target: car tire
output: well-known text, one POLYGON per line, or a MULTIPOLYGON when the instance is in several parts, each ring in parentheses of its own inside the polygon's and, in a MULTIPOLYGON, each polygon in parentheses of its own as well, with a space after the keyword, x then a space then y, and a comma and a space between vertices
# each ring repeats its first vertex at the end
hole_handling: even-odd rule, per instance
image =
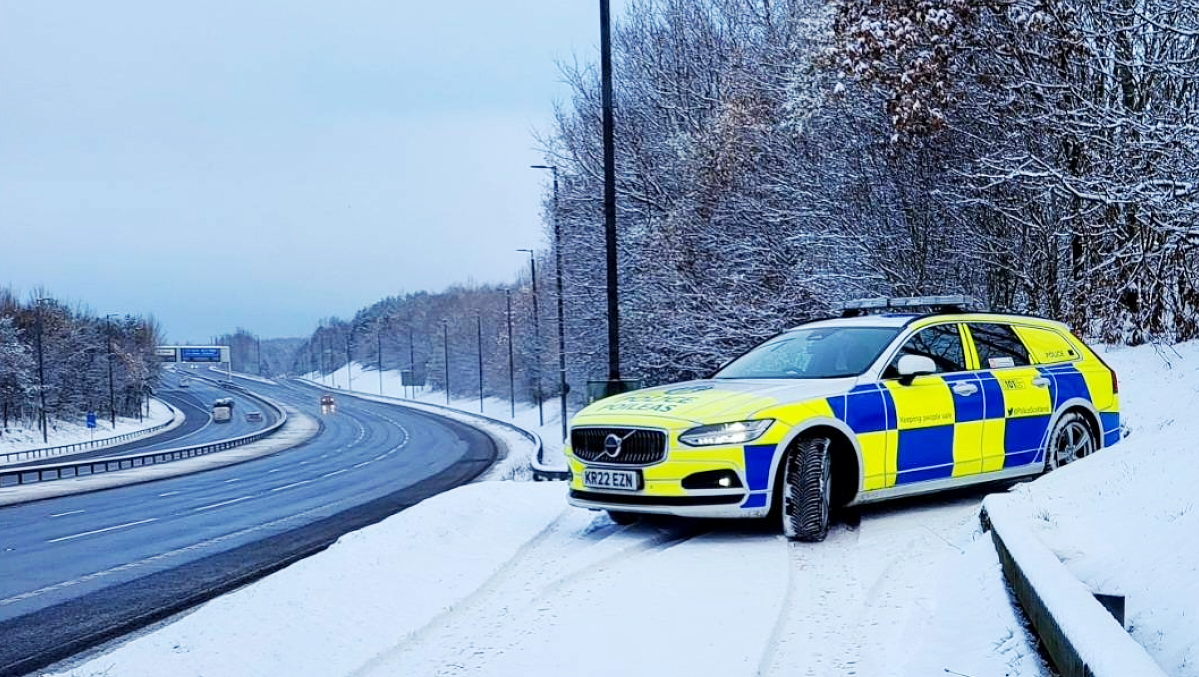
POLYGON ((1053 470, 1091 454, 1098 448, 1091 427, 1085 417, 1077 411, 1068 411, 1060 417, 1049 438, 1050 442, 1046 451, 1045 472, 1053 470))
POLYGON ((640 516, 635 513, 620 511, 616 511, 608 510, 608 514, 611 520, 617 524, 622 525, 629 525, 638 521, 640 516))
POLYGON ((812 436, 801 439, 794 445, 784 461, 781 514, 784 534, 788 539, 809 542, 823 541, 827 537, 831 499, 831 441, 828 437, 812 436))

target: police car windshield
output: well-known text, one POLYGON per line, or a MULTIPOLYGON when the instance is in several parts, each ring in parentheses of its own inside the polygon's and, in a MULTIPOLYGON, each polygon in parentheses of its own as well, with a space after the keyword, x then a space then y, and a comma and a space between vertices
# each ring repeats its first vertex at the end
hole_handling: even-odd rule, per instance
POLYGON ((715 374, 714 378, 766 378, 819 379, 855 376, 865 371, 898 334, 899 327, 828 327, 794 330, 778 336, 756 347, 715 374))

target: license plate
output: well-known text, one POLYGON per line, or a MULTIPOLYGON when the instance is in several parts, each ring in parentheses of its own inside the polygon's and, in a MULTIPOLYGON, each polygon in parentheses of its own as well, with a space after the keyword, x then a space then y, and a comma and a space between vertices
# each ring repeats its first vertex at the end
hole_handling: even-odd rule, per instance
POLYGON ((635 491, 641 489, 641 477, 639 471, 629 470, 586 469, 583 474, 583 483, 585 487, 599 489, 610 489, 626 491, 635 491))

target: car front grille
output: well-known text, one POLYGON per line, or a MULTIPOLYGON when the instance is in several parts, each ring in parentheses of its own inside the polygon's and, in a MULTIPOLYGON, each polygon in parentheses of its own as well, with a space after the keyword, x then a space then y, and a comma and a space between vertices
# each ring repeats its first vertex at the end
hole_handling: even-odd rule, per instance
POLYGON ((626 465, 643 465, 659 462, 665 458, 666 450, 666 435, 663 431, 628 428, 578 428, 571 431, 571 443, 574 454, 582 460, 589 462, 626 465), (610 435, 620 439, 620 445, 605 446, 610 435))

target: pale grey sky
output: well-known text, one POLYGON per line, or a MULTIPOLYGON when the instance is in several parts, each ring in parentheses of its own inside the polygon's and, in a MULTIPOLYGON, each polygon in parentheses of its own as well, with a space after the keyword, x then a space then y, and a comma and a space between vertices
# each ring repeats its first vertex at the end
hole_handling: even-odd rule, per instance
POLYGON ((532 131, 549 129, 554 101, 567 99, 555 60, 598 60, 598 2, 594 0, 465 0, 445 2, 406 0, 288 0, 191 2, 58 0, 0 0, 0 283, 26 295, 42 286, 58 297, 87 304, 99 313, 153 313, 174 341, 202 341, 240 326, 266 337, 304 335, 325 315, 345 316, 385 296, 424 289, 437 291, 455 282, 500 282, 512 279, 528 258, 513 249, 544 245, 538 202, 549 177, 527 166, 541 162, 532 131))

